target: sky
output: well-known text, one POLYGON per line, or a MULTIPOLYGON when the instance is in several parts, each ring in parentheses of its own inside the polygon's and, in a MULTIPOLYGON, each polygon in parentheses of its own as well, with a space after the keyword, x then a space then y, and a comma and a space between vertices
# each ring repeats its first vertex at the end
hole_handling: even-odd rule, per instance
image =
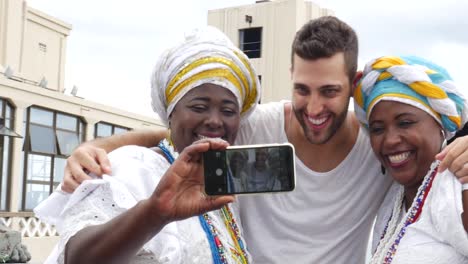
MULTIPOLYGON (((194 28, 206 25, 208 10, 251 4, 256 0, 98 0, 27 0, 28 5, 72 25, 72 29, 67 41, 67 49, 65 75, 65 85, 66 93, 70 92, 74 85, 78 88, 78 96, 93 101, 151 117, 155 117, 150 105, 150 77, 155 62, 162 51, 182 39, 184 33, 194 28)), ((358 34, 360 51, 359 62, 361 70, 367 61, 383 55, 417 55, 433 61, 446 68, 464 94, 468 96, 468 65, 462 63, 468 61, 468 0, 399 0, 385 1, 363 0, 315 0, 314 3, 334 11, 335 15, 352 26, 358 34)))

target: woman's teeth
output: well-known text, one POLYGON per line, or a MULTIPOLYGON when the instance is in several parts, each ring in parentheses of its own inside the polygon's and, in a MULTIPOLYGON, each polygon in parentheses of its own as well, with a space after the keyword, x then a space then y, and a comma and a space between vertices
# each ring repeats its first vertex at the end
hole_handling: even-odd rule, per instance
POLYGON ((209 137, 202 135, 197 135, 198 139, 198 140, 210 138, 217 138, 221 139, 221 137, 209 137))
POLYGON ((400 163, 406 160, 409 156, 410 152, 409 151, 407 152, 401 153, 394 155, 388 155, 388 158, 391 163, 400 163))

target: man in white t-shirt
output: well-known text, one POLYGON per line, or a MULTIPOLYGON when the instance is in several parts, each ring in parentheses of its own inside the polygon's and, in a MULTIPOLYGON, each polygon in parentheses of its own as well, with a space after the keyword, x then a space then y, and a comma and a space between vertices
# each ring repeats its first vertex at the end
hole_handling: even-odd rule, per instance
MULTIPOLYGON (((354 30, 345 23, 334 17, 321 17, 305 24, 297 33, 293 43, 291 61, 292 101, 261 104, 240 129, 236 144, 253 144, 291 142, 296 150, 297 185, 293 192, 268 195, 238 196, 238 203, 247 244, 255 263, 364 263, 369 233, 376 213, 391 182, 391 178, 381 172, 381 168, 371 149, 366 131, 360 127, 354 113, 347 113, 357 68, 358 42, 354 30)), ((155 146, 165 135, 165 131, 136 131, 82 144, 68 160, 63 188, 70 192, 82 181, 89 178, 83 171, 83 167, 98 175, 109 171, 109 165, 105 153, 123 145, 134 144, 145 146, 155 146)), ((468 175, 468 169, 462 169, 465 162, 455 158, 466 149, 466 138, 453 147, 449 146, 445 151, 450 151, 442 166, 450 163, 450 168, 457 176, 468 175)))

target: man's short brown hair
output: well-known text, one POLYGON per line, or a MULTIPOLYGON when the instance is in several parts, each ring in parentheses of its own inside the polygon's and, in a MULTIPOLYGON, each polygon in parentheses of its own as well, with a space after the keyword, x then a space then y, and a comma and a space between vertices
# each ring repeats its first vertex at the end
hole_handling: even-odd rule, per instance
POLYGON ((340 52, 344 53, 346 71, 350 82, 352 82, 356 73, 357 68, 358 46, 358 40, 355 31, 347 24, 333 16, 324 16, 319 18, 311 20, 307 23, 297 32, 294 40, 292 46, 291 63, 291 67, 294 67, 294 56, 295 54, 306 60, 314 60, 322 58, 328 58, 340 52))

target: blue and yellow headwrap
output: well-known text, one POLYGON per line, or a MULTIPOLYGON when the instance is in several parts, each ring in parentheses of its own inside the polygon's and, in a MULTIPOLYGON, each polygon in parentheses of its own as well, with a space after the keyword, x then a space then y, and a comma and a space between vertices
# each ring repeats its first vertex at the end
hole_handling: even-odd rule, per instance
POLYGON ((164 52, 157 63, 152 76, 152 102, 153 110, 157 112, 163 122, 167 125, 169 117, 178 101, 190 90, 206 83, 214 84, 230 90, 236 97, 241 111, 241 118, 244 119, 256 106, 260 98, 260 84, 256 73, 248 57, 231 42, 225 34, 213 27, 208 26, 196 30, 186 35, 184 41, 164 52))
POLYGON ((412 56, 404 57, 385 56, 371 61, 365 66, 362 77, 357 84, 354 92, 355 112, 360 122, 367 126, 368 124, 368 119, 373 108, 378 102, 383 100, 400 102, 417 107, 425 111, 437 120, 437 122, 444 128, 447 139, 451 137, 463 127, 467 120, 468 115, 468 111, 465 98, 458 89, 445 69, 435 64, 424 59, 412 56))

